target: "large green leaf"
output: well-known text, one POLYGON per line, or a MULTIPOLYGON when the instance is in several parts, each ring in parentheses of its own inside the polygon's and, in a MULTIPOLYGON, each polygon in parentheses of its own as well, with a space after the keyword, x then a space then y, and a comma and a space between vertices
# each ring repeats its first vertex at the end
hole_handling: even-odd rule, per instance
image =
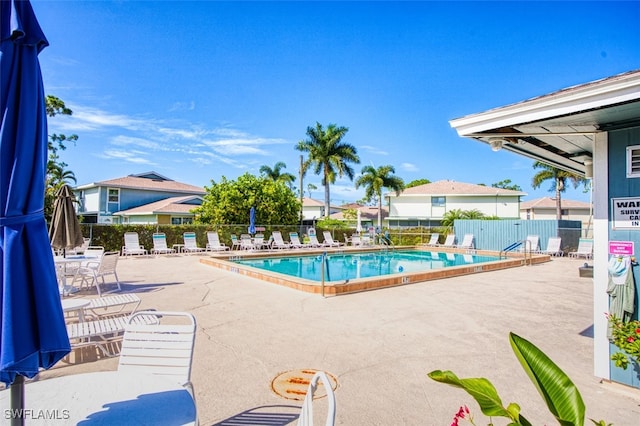
POLYGON ((561 425, 584 426, 585 405, 577 388, 565 373, 539 349, 530 342, 510 332, 509 338, 511 345, 517 358, 545 401, 549 409, 561 425))
POLYGON ((427 374, 431 379, 463 389, 468 393, 476 400, 484 414, 491 417, 504 417, 521 422, 515 424, 529 425, 528 421, 519 415, 519 406, 513 403, 509 405, 508 409, 503 407, 502 402, 495 388, 491 382, 484 378, 473 378, 459 379, 453 372, 449 371, 435 370, 427 374))

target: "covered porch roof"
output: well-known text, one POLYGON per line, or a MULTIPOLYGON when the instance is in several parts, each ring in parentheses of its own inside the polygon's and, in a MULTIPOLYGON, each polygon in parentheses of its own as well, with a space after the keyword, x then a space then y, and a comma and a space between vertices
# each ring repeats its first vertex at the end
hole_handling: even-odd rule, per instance
POLYGON ((472 138, 490 145, 493 150, 505 149, 583 176, 587 174, 592 164, 594 145, 597 133, 613 130, 640 126, 640 70, 635 70, 607 78, 571 87, 549 94, 506 106, 452 120, 449 124, 458 132, 459 136, 472 138))

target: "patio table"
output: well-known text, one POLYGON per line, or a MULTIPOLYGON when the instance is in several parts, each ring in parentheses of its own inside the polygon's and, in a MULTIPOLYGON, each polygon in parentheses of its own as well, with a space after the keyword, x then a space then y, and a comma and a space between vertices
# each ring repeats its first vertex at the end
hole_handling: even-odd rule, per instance
MULTIPOLYGON (((26 425, 40 425, 81 424, 104 425, 143 424, 156 425, 194 425, 196 418, 195 403, 188 390, 176 381, 162 376, 126 373, 115 371, 107 371, 65 376, 27 383, 25 387, 25 404, 24 419, 26 425)), ((0 404, 4 408, 3 415, 9 417, 10 390, 0 391, 0 404)))

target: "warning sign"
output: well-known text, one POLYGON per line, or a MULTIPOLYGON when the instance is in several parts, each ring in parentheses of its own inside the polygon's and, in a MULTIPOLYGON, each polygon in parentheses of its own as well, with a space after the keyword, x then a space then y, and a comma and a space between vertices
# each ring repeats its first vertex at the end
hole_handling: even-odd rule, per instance
POLYGON ((612 220, 612 229, 627 229, 640 230, 640 197, 631 197, 627 198, 611 198, 612 220))

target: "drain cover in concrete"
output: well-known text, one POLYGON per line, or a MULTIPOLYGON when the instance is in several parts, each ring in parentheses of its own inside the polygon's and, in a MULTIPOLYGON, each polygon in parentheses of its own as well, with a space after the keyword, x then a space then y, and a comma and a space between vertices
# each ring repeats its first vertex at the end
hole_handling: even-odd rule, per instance
MULTIPOLYGON (((271 384, 272 390, 278 395, 284 398, 292 400, 304 400, 310 382, 317 370, 311 369, 302 369, 284 372, 274 378, 271 384)), ((319 381, 317 390, 314 394, 314 399, 321 398, 327 395, 321 380, 319 381)), ((337 388, 337 380, 332 374, 326 373, 331 383, 334 390, 337 388)))

